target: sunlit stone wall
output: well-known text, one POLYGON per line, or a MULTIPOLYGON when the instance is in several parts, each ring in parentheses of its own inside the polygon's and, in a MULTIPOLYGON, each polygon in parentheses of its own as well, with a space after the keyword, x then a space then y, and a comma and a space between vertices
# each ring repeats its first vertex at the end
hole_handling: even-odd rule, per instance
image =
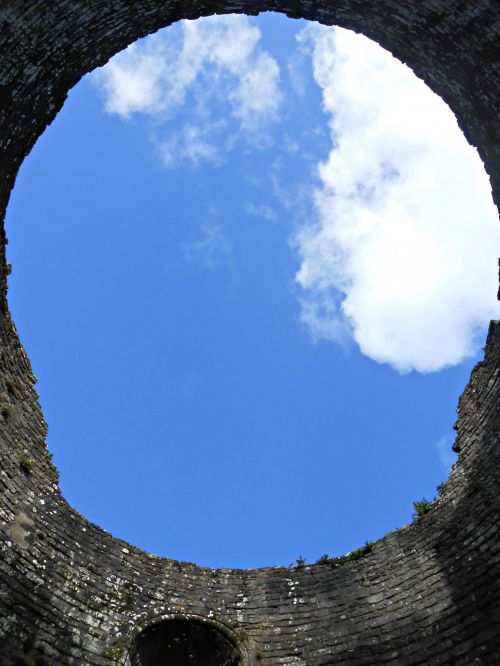
MULTIPOLYGON (((162 619, 193 620, 209 625, 215 646, 238 655, 242 664, 313 666, 332 664, 454 665, 500 663, 500 374, 500 325, 491 324, 484 361, 475 368, 459 404, 456 447, 460 458, 434 507, 422 519, 389 535, 352 557, 294 569, 278 568, 242 571, 206 569, 150 555, 112 537, 77 514, 61 496, 45 440, 46 428, 35 391, 35 379, 7 310, 4 235, 0 238, 0 276, 0 664, 120 664, 137 658, 138 637, 162 619)), ((498 135, 498 5, 495 0, 376 0, 331 0, 292 2, 168 2, 164 0, 4 0, 0 6, 0 208, 2 221, 19 165, 64 102, 68 90, 84 75, 136 39, 178 20, 219 12, 256 12, 267 9, 354 29, 379 42, 412 67, 453 109, 469 141, 478 147, 499 202, 498 135)))

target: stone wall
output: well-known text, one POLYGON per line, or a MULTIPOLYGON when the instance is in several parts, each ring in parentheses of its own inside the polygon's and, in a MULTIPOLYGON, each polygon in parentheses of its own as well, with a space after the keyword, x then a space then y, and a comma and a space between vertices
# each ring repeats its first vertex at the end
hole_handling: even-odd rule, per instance
MULTIPOLYGON (((500 664, 500 375, 500 324, 491 322, 484 361, 477 365, 459 402, 456 447, 459 458, 437 501, 425 516, 347 558, 292 569, 216 570, 156 557, 118 540, 77 514, 61 496, 55 470, 45 443, 46 428, 34 388, 35 379, 8 312, 6 294, 5 237, 1 231, 0 294, 0 664, 123 664, 136 636, 162 619, 193 620, 212 627, 215 644, 234 646, 243 664, 317 666, 329 664, 460 665, 500 664)), ((376 0, 290 0, 276 1, 232 0, 225 4, 213 1, 115 0, 4 0, 0 6, 0 213, 2 221, 19 165, 63 104, 68 90, 84 75, 136 39, 180 19, 216 13, 272 10, 361 31, 401 58, 452 107, 469 141, 477 146, 490 176, 497 203, 500 199, 498 99, 499 14, 496 0, 376 0)))

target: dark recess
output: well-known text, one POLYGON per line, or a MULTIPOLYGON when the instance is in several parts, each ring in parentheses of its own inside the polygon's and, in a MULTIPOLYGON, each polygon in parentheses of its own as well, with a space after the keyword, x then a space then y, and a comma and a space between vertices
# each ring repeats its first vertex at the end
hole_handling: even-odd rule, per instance
POLYGON ((158 666, 162 664, 167 664, 173 666, 237 666, 240 661, 238 652, 231 642, 217 629, 204 623, 192 620, 168 620, 154 625, 140 633, 134 641, 129 657, 131 666, 158 666))

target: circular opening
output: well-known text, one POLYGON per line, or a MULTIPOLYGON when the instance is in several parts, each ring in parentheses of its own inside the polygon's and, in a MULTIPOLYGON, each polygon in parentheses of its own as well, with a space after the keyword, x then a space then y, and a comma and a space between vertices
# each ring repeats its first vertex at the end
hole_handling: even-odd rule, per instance
MULTIPOLYGON (((195 366, 172 382, 174 358, 167 363, 154 333, 176 331, 182 299, 174 301, 179 310, 169 313, 170 325, 157 325, 158 303, 146 304, 144 296, 178 277, 170 261, 137 290, 140 276, 163 258, 147 225, 161 218, 150 216, 146 195, 133 225, 128 217, 128 195, 137 191, 147 192, 145 181, 154 177, 146 169, 133 180, 124 180, 110 197, 96 171, 94 147, 88 161, 78 164, 77 178, 87 186, 61 230, 74 240, 31 274, 29 315, 39 303, 41 317, 29 342, 17 312, 15 317, 42 381, 57 366, 64 374, 50 399, 61 411, 46 411, 57 464, 63 457, 63 492, 80 511, 118 536, 160 554, 211 565, 247 566, 291 563, 302 556, 310 563, 326 552, 336 556, 411 520, 412 504, 425 493, 430 500, 449 468, 456 397, 465 385, 471 363, 434 377, 400 376, 359 356, 346 358, 341 350, 325 343, 314 346, 304 332, 295 336, 309 351, 302 361, 275 337, 275 357, 251 357, 247 351, 268 351, 254 328, 240 326, 231 340, 218 346, 212 359, 215 370, 224 354, 230 368, 225 385, 204 383, 195 366), (67 291, 68 307, 59 306, 51 334, 45 340, 44 369, 33 350, 47 315, 42 298, 33 298, 38 285, 44 292, 49 271, 56 286, 75 285, 67 291), (86 391, 80 400, 67 390, 76 377, 75 349, 78 345, 91 351, 78 370, 86 391), (256 404, 265 384, 277 388, 267 401, 269 422, 262 421, 256 404), (119 206, 121 217, 113 235, 106 232, 108 217, 119 206), (127 272, 106 272, 113 255, 127 263, 127 272), (72 328, 74 342, 64 348, 58 333, 72 328), (102 208, 106 214, 96 228, 86 221, 102 208), (72 488, 92 489, 85 506, 72 488), (230 346, 241 333, 246 335, 247 349, 230 346), (163 509, 162 521, 169 529, 157 530, 158 505, 163 509), (208 555, 199 551, 202 541, 214 547, 208 555), (124 235, 134 240, 120 256, 124 235), (121 476, 127 461, 133 461, 131 475, 121 476), (77 320, 78 309, 94 331, 77 320), (112 356, 115 363, 101 374, 100 370, 112 356), (113 524, 102 509, 114 508, 113 524), (235 386, 241 391, 238 406, 234 405, 235 386), (67 455, 71 450, 85 456, 79 460, 67 455), (264 549, 273 540, 276 555, 264 549), (245 371, 252 372, 252 383, 246 383, 245 371), (223 429, 224 441, 216 435, 219 424, 223 429), (138 490, 147 492, 145 507, 138 490), (120 335, 105 337, 113 327, 120 335), (193 416, 193 403, 202 407, 193 416), (165 493, 153 497, 152 488, 165 493), (134 332, 126 342, 124 331, 134 332), (293 388, 286 397, 281 388, 293 388), (363 367, 369 375, 355 374, 363 367), (100 302, 93 295, 106 295, 100 302), (287 549, 278 550, 287 539, 287 549)), ((210 328, 212 343, 217 337, 208 317, 214 318, 203 291, 228 257, 229 247, 210 220, 179 245, 198 280, 204 295, 182 311, 206 307, 207 320, 191 327, 193 350, 210 328)), ((40 216, 51 217, 36 194, 25 199, 35 202, 34 227, 44 230, 40 239, 28 232, 33 254, 27 261, 34 263, 54 240, 50 226, 40 216)), ((239 189, 211 179, 187 173, 186 202, 198 198, 200 181, 217 186, 235 203, 239 189)), ((99 130, 103 135, 115 123, 115 152, 122 161, 125 130, 133 125, 107 115, 99 130)), ((272 214, 264 205, 246 212, 272 229, 278 246, 272 214)), ((305 310, 311 325, 327 322, 328 302, 315 310, 305 310)), ((279 301, 268 296, 266 313, 253 318, 273 324, 279 301)), ((252 256, 254 274, 273 264, 263 249, 252 256)), ((386 161, 380 165, 380 178, 390 183, 398 178, 398 170, 386 161)), ((190 154, 182 141, 168 144, 165 159, 190 154)), ((373 200, 373 183, 355 192, 355 203, 373 200)), ((284 328, 299 331, 297 307, 284 328)), ((366 259, 353 262, 363 277, 371 265, 366 259)), ((70 103, 61 114, 58 123, 72 123, 70 103)), ((28 275, 19 258, 13 258, 14 274, 28 275)), ((219 301, 216 317, 226 315, 229 299, 219 301)), ((400 274, 405 277, 419 275, 402 261, 400 274)), ((461 302, 463 291, 454 281, 449 292, 461 302)), ((83 136, 85 125, 75 122, 66 136, 69 144, 76 125, 83 136)), ((59 190, 52 195, 58 208, 60 190, 67 190, 59 174, 59 190)), ((423 147, 420 142, 407 158, 417 160, 423 147)), ((473 234, 493 248, 488 232, 473 234)), ((437 347, 422 334, 424 352, 437 347)), ((275 175, 261 165, 260 171, 270 183, 275 175)), ((25 243, 20 240, 8 246, 22 253, 25 243)), ((214 156, 200 144, 196 156, 214 156)), ((429 282, 429 264, 422 260, 420 266, 429 282)), ((433 304, 440 317, 448 302, 433 304)), ((145 102, 140 96, 125 99, 131 105, 145 102)), ((413 253, 416 244, 406 244, 404 258, 413 253)), ((25 194, 21 178, 13 196, 25 194)), ((418 291, 423 281, 415 278, 409 285, 418 291)), ((300 66, 295 67, 296 85, 300 90, 300 66)), ((466 311, 461 304, 458 320, 462 326, 466 311)), ((401 287, 384 272, 389 287, 401 287)), ((218 276, 223 289, 230 272, 218 276)), ((403 291, 403 305, 410 303, 410 293, 403 291)), ((144 76, 131 76, 137 85, 144 83, 144 76)), ((323 48, 321 38, 314 39, 314 48, 323 48)), ((192 133, 181 133, 182 140, 194 139, 192 133)), ((58 180, 53 171, 48 177, 53 186, 58 180)), ((317 86, 318 116, 322 92, 317 86)), ((359 144, 353 157, 365 154, 359 144)), ((49 174, 47 161, 38 170, 49 174)), ((289 175, 286 163, 281 187, 289 175)), ((353 111, 362 111, 362 104, 353 104, 353 111)), ((330 82, 320 77, 324 91, 330 82)), ((209 142, 210 135, 193 135, 209 142)), ((288 166, 294 153, 289 144, 288 166)), ((453 235, 460 227, 453 218, 453 235)), ((285 236, 280 247, 288 251, 285 236)), ((42 394, 43 407, 50 398, 42 394)), ((169 172, 162 178, 178 178, 169 172)), ((297 177, 292 186, 300 190, 297 177)))
POLYGON ((216 628, 200 621, 192 620, 166 620, 149 627, 135 637, 127 662, 131 666, 159 666, 163 664, 171 666, 237 666, 240 662, 240 653, 229 639, 216 628))

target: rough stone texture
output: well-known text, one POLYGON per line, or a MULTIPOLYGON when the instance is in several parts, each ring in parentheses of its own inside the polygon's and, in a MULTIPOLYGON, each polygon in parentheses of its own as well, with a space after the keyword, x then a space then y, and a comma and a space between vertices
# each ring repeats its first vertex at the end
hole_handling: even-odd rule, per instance
MULTIPOLYGON (((61 496, 45 440, 46 428, 35 391, 35 379, 6 308, 6 265, 0 256, 0 535, 0 664, 47 664, 51 665, 123 663, 134 636, 160 619, 194 619, 220 630, 241 653, 242 664, 317 666, 328 664, 460 665, 471 664, 500 664, 500 514, 499 377, 500 324, 491 323, 484 361, 478 364, 459 403, 456 444, 460 457, 437 502, 422 519, 375 542, 371 552, 345 560, 292 569, 278 568, 243 571, 204 569, 150 555, 118 540, 78 515, 61 496)), ((3 0, 0 6, 0 207, 2 220, 20 163, 64 102, 67 92, 80 78, 134 40, 182 18, 226 12, 256 13, 267 9, 355 29, 378 41, 413 68, 453 109, 468 140, 479 148, 499 203, 500 177, 495 168, 498 156, 498 5, 495 0, 288 0, 278 1, 230 0, 226 5, 212 0, 3 0)))

